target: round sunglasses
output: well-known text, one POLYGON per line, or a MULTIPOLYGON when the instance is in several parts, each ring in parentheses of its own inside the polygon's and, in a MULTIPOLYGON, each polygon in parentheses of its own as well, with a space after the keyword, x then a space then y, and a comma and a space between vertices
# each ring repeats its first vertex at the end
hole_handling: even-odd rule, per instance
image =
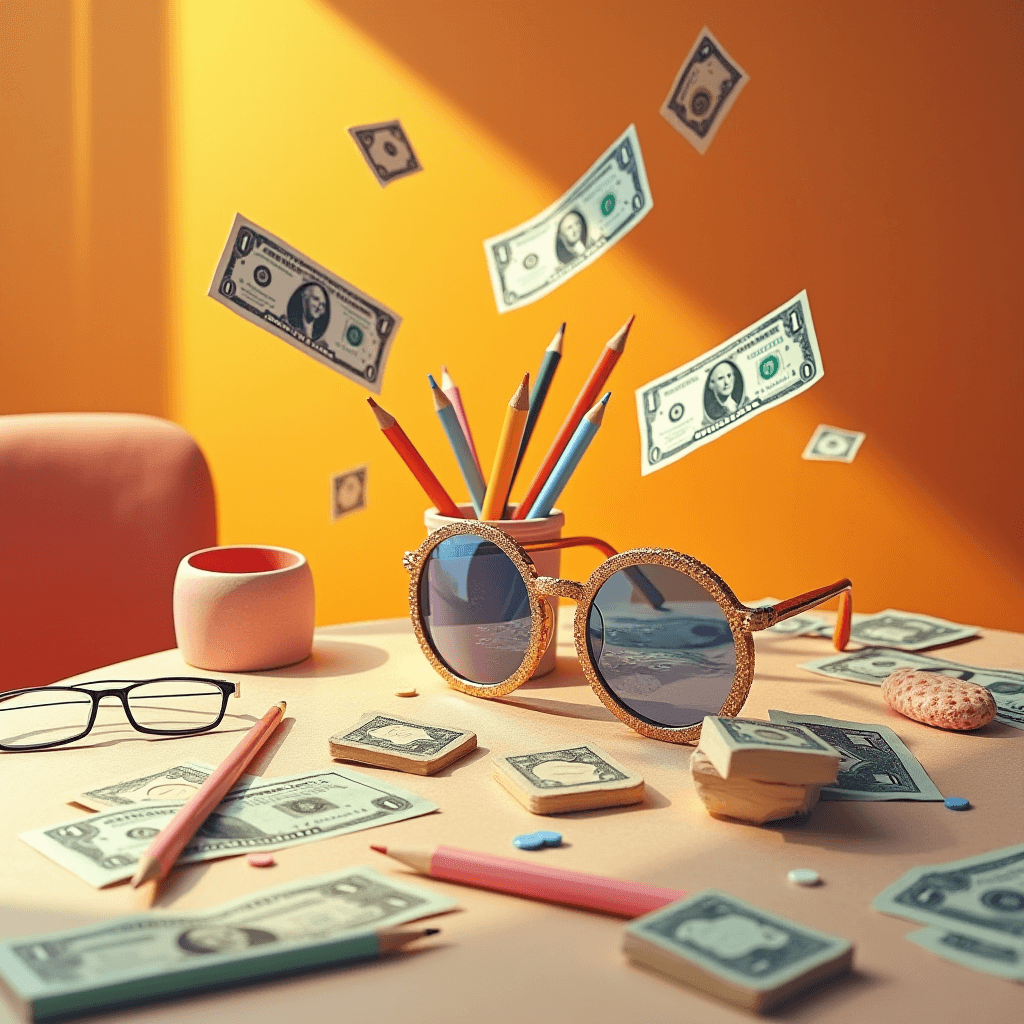
POLYGON ((409 603, 414 630, 423 652, 435 670, 457 691, 491 699, 509 694, 532 676, 552 638, 554 619, 551 601, 563 596, 576 602, 574 633, 577 656, 595 694, 617 718, 644 736, 677 743, 696 743, 705 715, 737 716, 754 680, 754 633, 839 596, 840 601, 834 637, 836 650, 846 649, 852 609, 852 584, 846 579, 768 607, 747 608, 718 575, 694 557, 666 548, 639 548, 621 553, 593 537, 569 538, 521 545, 496 527, 465 520, 433 531, 415 552, 406 552, 402 563, 410 574, 409 603), (596 546, 608 556, 585 583, 540 576, 528 552, 584 546, 596 546))

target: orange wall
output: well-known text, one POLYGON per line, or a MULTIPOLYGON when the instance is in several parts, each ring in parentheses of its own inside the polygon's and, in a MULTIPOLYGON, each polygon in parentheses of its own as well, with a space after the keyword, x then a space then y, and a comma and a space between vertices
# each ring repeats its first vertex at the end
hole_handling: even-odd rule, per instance
MULTIPOLYGON (((454 492, 463 490, 426 393, 425 375, 446 361, 462 387, 485 461, 495 447, 504 404, 562 320, 568 321, 565 356, 523 476, 525 482, 603 343, 630 313, 638 314, 601 434, 561 501, 572 531, 599 534, 620 548, 655 543, 690 551, 717 569, 742 597, 785 596, 849 574, 859 609, 907 608, 989 626, 1023 629, 1024 309, 1020 300, 1024 143, 1017 58, 1024 36, 1019 3, 532 3, 379 3, 348 0, 187 0, 137 5, 93 2, 89 266, 107 269, 81 315, 63 305, 49 316, 46 266, 70 275, 76 158, 69 7, 2 3, 5 44, 26 51, 1 102, 27 146, 4 151, 0 401, 4 411, 90 407, 158 412, 185 424, 205 447, 217 484, 222 540, 275 542, 303 549, 315 570, 320 622, 406 614, 401 552, 421 540, 424 497, 372 423, 362 390, 230 313, 204 295, 234 212, 241 211, 403 315, 381 396, 454 492), (813 390, 642 480, 633 389, 722 341, 804 287, 809 293, 827 376, 813 390), (574 181, 630 122, 636 122, 656 205, 650 217, 596 264, 535 305, 499 317, 489 288, 481 241, 534 215, 574 181), (681 61, 705 21, 752 77, 705 156, 700 157, 656 112, 681 61), (400 116, 427 170, 381 190, 362 161, 345 127, 400 116), (868 432, 853 465, 802 462, 799 454, 819 421, 868 432), (336 523, 329 522, 330 474, 368 462, 370 507, 336 523), (136 46, 123 47, 123 19, 134 18, 136 46)), ((594 564, 585 553, 566 555, 565 574, 585 575, 594 564)))

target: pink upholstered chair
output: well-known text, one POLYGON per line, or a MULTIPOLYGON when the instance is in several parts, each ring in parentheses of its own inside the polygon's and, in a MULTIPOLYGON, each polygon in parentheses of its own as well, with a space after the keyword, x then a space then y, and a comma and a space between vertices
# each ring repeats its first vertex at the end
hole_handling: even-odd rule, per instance
POLYGON ((45 684, 117 661, 173 647, 172 590, 177 563, 187 552, 216 544, 216 516, 212 480, 204 456, 192 438, 179 426, 150 416, 123 414, 37 414, 0 416, 0 690, 45 684))

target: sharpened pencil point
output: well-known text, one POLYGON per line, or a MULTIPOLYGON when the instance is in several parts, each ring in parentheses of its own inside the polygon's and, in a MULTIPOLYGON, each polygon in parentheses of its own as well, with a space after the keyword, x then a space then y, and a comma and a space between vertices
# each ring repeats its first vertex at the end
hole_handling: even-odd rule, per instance
POLYGON ((432 374, 428 373, 427 377, 429 385, 433 389, 438 389, 438 386, 432 374))
POLYGON ((624 325, 607 344, 607 348, 617 352, 621 353, 624 348, 625 344, 635 318, 635 314, 633 314, 624 325))
POLYGON ((521 383, 512 397, 509 404, 512 408, 521 411, 529 410, 529 373, 525 373, 521 383))
POLYGON ((562 343, 566 327, 566 323, 564 321, 547 347, 546 351, 561 354, 562 350, 562 343))
POLYGON ((370 848, 376 852, 383 854, 387 853, 387 846, 375 845, 371 844, 370 848))

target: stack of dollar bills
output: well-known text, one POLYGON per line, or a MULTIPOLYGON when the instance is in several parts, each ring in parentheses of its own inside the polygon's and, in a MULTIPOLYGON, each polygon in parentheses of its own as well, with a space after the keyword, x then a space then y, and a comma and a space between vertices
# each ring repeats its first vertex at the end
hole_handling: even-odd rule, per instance
POLYGON ((376 955, 379 930, 453 909, 455 902, 360 866, 277 886, 202 912, 185 914, 154 910, 67 931, 0 942, 0 978, 31 1019, 39 1021, 268 978, 376 955))
POLYGON ((908 940, 948 960, 974 970, 1017 981, 1024 981, 1024 848, 1022 844, 943 864, 919 866, 908 872, 878 895, 871 905, 878 911, 928 926, 907 935, 908 940))

